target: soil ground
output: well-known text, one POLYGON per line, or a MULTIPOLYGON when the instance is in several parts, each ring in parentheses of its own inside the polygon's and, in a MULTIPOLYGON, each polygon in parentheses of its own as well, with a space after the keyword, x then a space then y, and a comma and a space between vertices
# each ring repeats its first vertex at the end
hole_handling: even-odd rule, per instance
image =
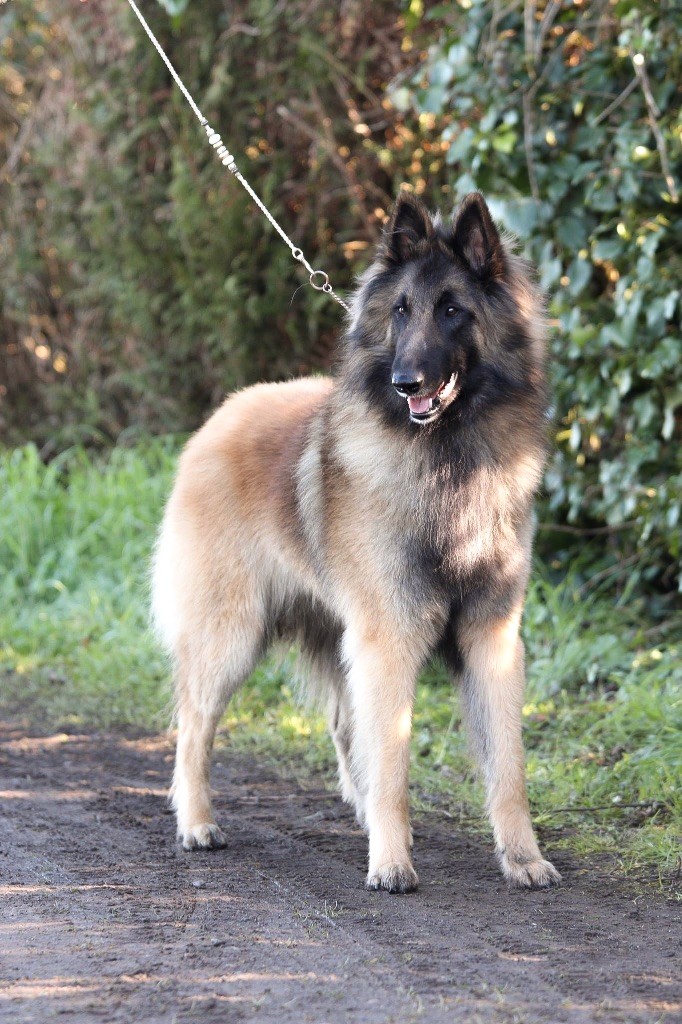
POLYGON ((104 1022, 266 1022, 312 1024, 409 1022, 487 1024, 682 1021, 681 906, 656 895, 636 895, 629 884, 560 855, 552 857, 564 875, 565 886, 552 892, 508 893, 487 844, 436 812, 415 821, 415 861, 421 879, 418 893, 402 897, 363 890, 366 840, 339 799, 319 785, 297 782, 219 750, 213 777, 219 820, 231 840, 227 850, 189 854, 177 847, 165 800, 173 753, 167 737, 128 738, 101 734, 28 735, 17 723, 0 726, 0 897, 0 1020, 104 1022))

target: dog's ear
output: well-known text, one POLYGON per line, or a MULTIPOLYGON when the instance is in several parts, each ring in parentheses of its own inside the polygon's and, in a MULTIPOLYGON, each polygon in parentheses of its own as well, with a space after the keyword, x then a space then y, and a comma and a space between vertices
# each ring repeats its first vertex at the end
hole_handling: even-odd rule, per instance
POLYGON ((384 232, 381 254, 388 263, 400 264, 416 257, 423 243, 431 240, 435 234, 432 219, 423 204, 411 192, 403 191, 399 195, 390 218, 384 232))
POLYGON ((456 212, 453 222, 453 248, 456 254, 464 259, 474 273, 482 279, 486 278, 501 279, 505 272, 505 259, 503 246, 499 234, 483 196, 477 192, 466 195, 456 212))

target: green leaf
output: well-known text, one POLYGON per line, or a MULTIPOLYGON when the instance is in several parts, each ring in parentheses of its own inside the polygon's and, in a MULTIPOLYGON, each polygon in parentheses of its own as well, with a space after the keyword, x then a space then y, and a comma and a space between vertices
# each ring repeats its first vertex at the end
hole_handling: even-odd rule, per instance
POLYGON ((675 423, 675 417, 673 408, 668 405, 665 409, 663 424, 661 430, 661 436, 666 440, 670 440, 673 434, 675 423))
POLYGON ((588 231, 586 223, 578 214, 569 217, 559 219, 556 224, 556 233, 560 242, 569 249, 574 250, 580 249, 586 246, 588 238, 588 231))
POLYGON ((615 190, 611 187, 594 188, 588 198, 588 202, 592 209, 604 212, 609 212, 615 210, 618 205, 615 190))
POLYGON ((492 137, 492 146, 495 151, 505 154, 509 154, 513 152, 518 140, 518 136, 516 132, 512 131, 499 131, 492 137))
POLYGON ((510 231, 524 239, 530 238, 539 221, 541 214, 544 210, 543 205, 530 198, 523 198, 506 200, 494 198, 489 198, 489 207, 494 218, 510 231))
POLYGON ((466 160, 474 147, 475 137, 475 133, 472 128, 467 127, 460 132, 451 144, 446 155, 446 164, 453 164, 466 160))
POLYGON ((451 64, 448 60, 437 60, 432 66, 429 73, 429 78, 432 86, 447 86, 453 78, 453 68, 451 64))
POLYGON ((183 13, 188 6, 189 0, 157 0, 158 3, 166 10, 168 14, 174 17, 183 13))
POLYGON ((592 254, 595 259, 602 261, 610 261, 616 259, 619 254, 623 251, 625 245, 617 238, 615 239, 601 239, 595 242, 592 247, 592 254))
POLYGON ((426 113, 440 113, 444 105, 446 95, 446 91, 445 87, 439 84, 434 84, 422 94, 420 105, 421 110, 426 113))
POLYGON ((593 269, 592 264, 587 260, 578 258, 570 264, 567 272, 570 282, 568 289, 571 295, 575 296, 579 295, 591 280, 593 269))

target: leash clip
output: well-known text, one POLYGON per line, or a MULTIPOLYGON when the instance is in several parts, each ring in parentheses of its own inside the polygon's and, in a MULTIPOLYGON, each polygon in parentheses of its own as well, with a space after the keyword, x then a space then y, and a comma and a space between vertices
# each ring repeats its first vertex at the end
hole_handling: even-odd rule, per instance
POLYGON ((332 292, 332 287, 329 281, 329 278, 327 273, 321 270, 315 270, 311 272, 309 279, 309 283, 315 290, 322 291, 328 294, 332 292), (320 276, 323 280, 322 283, 316 283, 315 278, 320 276))

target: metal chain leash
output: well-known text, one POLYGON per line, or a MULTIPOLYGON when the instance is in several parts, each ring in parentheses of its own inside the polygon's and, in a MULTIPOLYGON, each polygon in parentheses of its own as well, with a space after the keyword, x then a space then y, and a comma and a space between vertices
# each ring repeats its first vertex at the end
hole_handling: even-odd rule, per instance
POLYGON ((209 142, 222 162, 239 182, 290 249, 293 257, 304 266, 309 275, 309 283, 315 290, 323 292, 331 297, 349 313, 351 307, 333 290, 326 272, 313 268, 305 258, 303 251, 293 243, 239 170, 233 156, 223 142, 219 133, 212 128, 201 112, 171 63, 134 1, 128 0, 129 4, 190 106, 206 133, 209 142))

